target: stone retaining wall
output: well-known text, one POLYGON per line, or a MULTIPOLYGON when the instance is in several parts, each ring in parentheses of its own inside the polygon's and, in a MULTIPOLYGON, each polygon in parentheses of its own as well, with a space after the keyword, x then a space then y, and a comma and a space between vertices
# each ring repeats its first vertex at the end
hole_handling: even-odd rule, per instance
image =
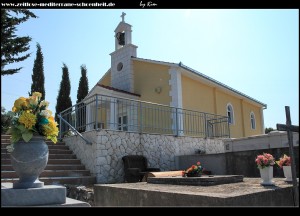
POLYGON ((112 183, 123 182, 124 176, 122 157, 126 155, 143 155, 147 157, 149 167, 157 167, 164 171, 176 169, 175 162, 175 156, 182 155, 190 155, 200 150, 208 154, 225 153, 223 139, 209 139, 189 137, 182 136, 176 137, 169 135, 139 134, 139 133, 115 131, 106 130, 83 132, 83 136, 93 143, 92 145, 88 145, 78 136, 72 136, 64 138, 65 142, 81 161, 91 172, 97 179, 97 183, 112 183))

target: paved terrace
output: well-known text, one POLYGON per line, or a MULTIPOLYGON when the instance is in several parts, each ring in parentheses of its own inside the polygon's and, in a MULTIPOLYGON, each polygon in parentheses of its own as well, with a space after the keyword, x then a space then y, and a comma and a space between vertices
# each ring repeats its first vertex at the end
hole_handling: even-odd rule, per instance
POLYGON ((283 178, 274 178, 275 186, 261 186, 260 184, 261 178, 244 178, 243 182, 210 186, 188 186, 178 185, 152 184, 144 182, 138 183, 108 184, 97 184, 94 186, 95 206, 293 206, 292 184, 286 183, 283 178))

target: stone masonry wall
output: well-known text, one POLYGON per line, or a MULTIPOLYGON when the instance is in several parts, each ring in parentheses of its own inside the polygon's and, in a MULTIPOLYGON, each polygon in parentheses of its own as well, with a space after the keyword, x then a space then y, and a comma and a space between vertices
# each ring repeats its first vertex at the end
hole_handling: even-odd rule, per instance
POLYGON ((144 155, 148 160, 148 167, 157 167, 164 171, 176 169, 175 162, 175 156, 194 154, 197 150, 205 151, 207 154, 224 153, 225 151, 222 139, 209 139, 189 137, 179 136, 181 137, 176 137, 168 135, 141 134, 137 133, 105 130, 100 131, 91 131, 83 133, 83 136, 94 144, 90 145, 86 144, 79 136, 72 136, 64 138, 65 143, 69 146, 86 167, 97 178, 97 183, 115 183, 124 181, 124 174, 122 157, 126 155, 144 155))

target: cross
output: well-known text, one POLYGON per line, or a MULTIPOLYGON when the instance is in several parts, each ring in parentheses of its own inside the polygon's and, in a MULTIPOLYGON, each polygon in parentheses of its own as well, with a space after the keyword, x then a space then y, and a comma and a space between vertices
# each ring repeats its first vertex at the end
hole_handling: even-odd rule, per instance
POLYGON ((289 147, 289 151, 291 159, 291 165, 292 177, 294 194, 294 205, 296 206, 298 205, 299 207, 299 196, 297 184, 296 171, 295 161, 294 157, 293 146, 293 136, 292 132, 298 132, 299 134, 299 126, 297 126, 291 125, 290 110, 289 106, 285 106, 286 116, 286 125, 282 124, 277 124, 277 130, 282 131, 287 131, 289 147))
POLYGON ((122 17, 122 22, 124 22, 124 18, 126 14, 127 13, 122 12, 122 15, 119 17, 122 17))

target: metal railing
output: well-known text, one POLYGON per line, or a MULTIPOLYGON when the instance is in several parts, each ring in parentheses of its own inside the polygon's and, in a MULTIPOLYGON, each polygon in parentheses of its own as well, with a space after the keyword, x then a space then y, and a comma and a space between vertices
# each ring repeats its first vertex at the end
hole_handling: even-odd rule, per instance
MULTIPOLYGON (((91 142, 82 136, 82 134, 78 131, 69 123, 64 119, 62 118, 60 114, 59 114, 56 116, 60 119, 60 123, 64 122, 64 124, 68 125, 69 128, 75 133, 81 137, 81 139, 83 139, 87 144, 92 145, 92 142, 91 142)), ((60 124, 60 128, 61 126, 63 124, 60 124)), ((60 140, 61 138, 61 133, 60 135, 60 140)), ((61 129, 60 130, 61 132, 61 129)))
POLYGON ((68 132, 71 126, 80 132, 94 130, 103 129, 135 132, 155 134, 168 134, 178 136, 215 137, 230 137, 228 119, 228 117, 201 112, 183 109, 169 106, 125 98, 115 97, 98 94, 85 99, 85 100, 61 112, 60 115, 66 122, 60 120, 60 135, 68 132))

